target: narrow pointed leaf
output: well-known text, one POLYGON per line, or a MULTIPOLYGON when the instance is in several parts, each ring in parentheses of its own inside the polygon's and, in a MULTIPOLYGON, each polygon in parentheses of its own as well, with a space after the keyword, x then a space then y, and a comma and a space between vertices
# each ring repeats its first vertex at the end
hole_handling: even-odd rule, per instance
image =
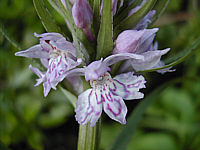
POLYGON ((114 16, 114 21, 113 25, 114 23, 114 29, 116 25, 117 25, 128 16, 128 14, 132 9, 141 4, 143 0, 134 0, 129 6, 128 4, 129 2, 124 1, 123 6, 122 6, 117 14, 117 15, 114 16))
MULTIPOLYGON (((56 0, 48 0, 49 4, 63 17, 64 17, 64 14, 60 8, 58 7, 57 2, 56 0)), ((67 27, 67 23, 65 28, 66 30, 67 40, 70 41, 72 40, 71 36, 71 32, 68 26, 67 27)))
POLYGON ((62 16, 64 17, 64 14, 63 13, 56 3, 56 0, 48 0, 48 1, 53 8, 62 16))
POLYGON ((47 9, 43 0, 33 0, 34 6, 41 21, 43 25, 47 32, 54 32, 61 33, 61 32, 60 28, 56 25, 56 21, 54 19, 51 15, 49 11, 47 9))
POLYGON ((94 0, 93 5, 93 15, 94 13, 93 18, 93 26, 95 34, 96 38, 97 37, 100 25, 100 9, 101 1, 99 0, 94 0))
POLYGON ((94 0, 88 0, 91 7, 93 6, 94 0))
POLYGON ((200 41, 200 36, 198 39, 194 41, 192 45, 191 45, 184 51, 179 53, 171 58, 172 59, 173 59, 174 61, 170 63, 169 64, 162 67, 151 69, 140 71, 134 72, 136 73, 140 73, 149 72, 156 71, 162 69, 168 68, 179 64, 181 63, 186 59, 197 50, 198 45, 199 47, 200 41), (174 59, 176 59, 175 61, 174 59))
MULTIPOLYGON (((126 150, 136 129, 142 117, 142 116, 146 110, 160 95, 169 85, 169 83, 167 83, 163 85, 156 89, 151 93, 144 99, 138 105, 132 113, 128 119, 126 126, 123 128, 117 137, 114 141, 112 145, 108 150, 126 150)), ((180 80, 181 79, 171 80, 170 84, 182 81, 180 80)))
POLYGON ((97 44, 97 54, 96 58, 99 59, 99 58, 108 56, 111 52, 112 54, 113 46, 113 25, 112 6, 112 0, 104 0, 103 3, 102 18, 100 28, 98 35, 97 44))
POLYGON ((0 32, 11 44, 19 50, 23 49, 21 47, 14 39, 7 31, 2 23, 0 21, 0 32))
POLYGON ((142 18, 146 16, 145 15, 149 12, 156 2, 156 0, 148 0, 139 10, 128 17, 116 26, 114 30, 114 39, 116 38, 118 34, 124 30, 131 29, 133 29, 141 19, 144 19, 142 18))
POLYGON ((61 87, 59 87, 62 92, 66 97, 67 99, 73 106, 75 109, 77 98, 77 97, 70 92, 65 89, 61 87))
POLYGON ((162 1, 158 1, 158 5, 161 5, 158 7, 161 7, 157 10, 156 11, 156 15, 153 19, 152 23, 150 24, 153 24, 162 16, 166 9, 170 1, 171 0, 164 0, 162 1))

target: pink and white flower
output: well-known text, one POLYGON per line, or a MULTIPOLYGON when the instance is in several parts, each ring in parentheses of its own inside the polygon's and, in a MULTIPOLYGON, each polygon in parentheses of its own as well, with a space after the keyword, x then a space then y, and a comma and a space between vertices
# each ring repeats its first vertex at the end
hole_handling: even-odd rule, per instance
POLYGON ((77 59, 76 56, 76 49, 73 45, 73 44, 67 41, 66 40, 61 34, 57 33, 46 33, 40 34, 40 35, 35 33, 35 37, 40 37, 40 44, 35 45, 24 51, 22 51, 15 53, 16 56, 20 56, 32 58, 40 58, 42 64, 47 68, 47 72, 42 72, 37 68, 33 68, 31 64, 29 67, 33 73, 34 72, 39 78, 36 83, 35 86, 37 86, 43 82, 44 92, 44 93, 45 98, 48 94, 51 88, 56 89, 57 84, 62 81, 65 77, 63 75, 68 71, 73 68, 81 64, 81 58, 77 59))
POLYGON ((136 54, 122 53, 124 54, 120 54, 112 55, 108 57, 104 60, 95 61, 88 65, 87 67, 74 69, 68 72, 68 76, 80 75, 84 75, 86 80, 90 82, 91 88, 85 91, 78 96, 78 101, 77 101, 75 110, 76 114, 75 117, 79 124, 86 125, 90 120, 90 126, 94 126, 98 120, 103 110, 110 118, 125 125, 126 121, 127 108, 123 100, 139 99, 144 97, 144 94, 138 91, 142 88, 145 88, 145 80, 143 76, 136 76, 131 72, 118 75, 113 78, 111 76, 108 72, 111 70, 109 66, 121 60, 128 59, 132 59, 139 60, 144 58, 136 54))

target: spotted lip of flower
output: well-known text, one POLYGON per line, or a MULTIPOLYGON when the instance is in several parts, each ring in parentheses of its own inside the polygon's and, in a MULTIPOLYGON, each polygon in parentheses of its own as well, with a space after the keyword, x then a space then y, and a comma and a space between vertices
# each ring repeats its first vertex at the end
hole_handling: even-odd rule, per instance
MULTIPOLYGON (((142 56, 145 58, 142 60, 129 60, 124 67, 125 68, 131 65, 132 66, 134 70, 139 71, 143 71, 143 70, 155 68, 155 66, 160 66, 158 67, 164 66, 164 63, 160 63, 161 56, 169 52, 170 48, 165 49, 163 50, 159 50, 153 45, 153 41, 156 33, 158 30, 158 28, 153 28, 155 29, 147 29, 136 31, 138 30, 128 30, 124 31, 117 37, 116 44, 116 48, 114 49, 114 53, 134 53, 142 56)), ((170 72, 172 70, 168 69, 164 71, 166 72, 170 72)))
MULTIPOLYGON (((145 88, 145 81, 143 76, 133 76, 132 72, 121 74, 112 79, 108 72, 110 70, 109 66, 121 60, 130 58, 135 59, 144 59, 136 54, 128 54, 124 53, 122 54, 118 54, 109 56, 105 60, 101 60, 93 62, 91 64, 84 68, 84 74, 83 70, 77 69, 77 72, 82 72, 82 75, 85 75, 86 80, 90 81, 90 84, 92 88, 87 90, 78 96, 78 100, 77 102, 75 111, 76 113, 75 117, 79 124, 86 125, 90 120, 90 125, 93 127, 98 120, 102 112, 102 109, 104 109, 105 113, 112 119, 124 124, 127 122, 125 118, 127 113, 127 109, 123 99, 127 100, 143 98, 143 94, 139 92, 139 89, 145 88)), ((72 74, 74 74, 76 69, 74 69, 72 74)))
POLYGON ((35 37, 40 37, 40 44, 33 46, 26 50, 15 53, 16 56, 22 56, 32 58, 40 58, 41 61, 43 65, 47 68, 47 72, 42 72, 38 69, 31 66, 33 65, 30 65, 29 67, 33 73, 34 72, 39 78, 38 80, 37 78, 37 83, 34 85, 37 86, 43 82, 44 92, 44 94, 45 98, 48 94, 51 88, 56 89, 57 84, 63 80, 64 79, 63 75, 69 70, 76 67, 76 66, 81 65, 80 64, 82 60, 76 58, 76 50, 72 43, 68 42, 61 34, 57 33, 46 33, 40 34, 40 35, 35 33, 35 37))

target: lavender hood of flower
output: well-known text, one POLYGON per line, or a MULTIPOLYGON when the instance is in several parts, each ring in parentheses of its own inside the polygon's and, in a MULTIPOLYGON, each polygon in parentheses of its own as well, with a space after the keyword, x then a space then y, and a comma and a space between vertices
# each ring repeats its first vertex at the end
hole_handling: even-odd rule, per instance
POLYGON ((124 68, 127 68, 128 65, 131 65, 135 71, 142 71, 147 69, 151 69, 158 65, 158 62, 161 66, 161 63, 159 63, 162 55, 167 54, 165 53, 169 52, 170 48, 167 48, 163 50, 160 50, 154 49, 153 42, 155 35, 158 30, 158 28, 155 28, 153 29, 135 30, 126 30, 121 33, 117 38, 116 42, 116 46, 114 50, 114 53, 125 53, 129 52, 130 53, 134 53, 142 56, 145 58, 142 60, 135 60, 131 59, 126 62, 124 68))

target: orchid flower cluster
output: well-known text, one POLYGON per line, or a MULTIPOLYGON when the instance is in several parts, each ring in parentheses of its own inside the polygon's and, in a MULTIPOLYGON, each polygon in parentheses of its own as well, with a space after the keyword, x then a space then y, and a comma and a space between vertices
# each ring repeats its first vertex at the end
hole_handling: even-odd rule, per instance
MULTIPOLYGON (((38 76, 38 77, 35 87, 42 83, 44 88, 44 95, 46 98, 52 87, 54 90, 60 81, 74 79, 72 80, 80 81, 76 86, 82 86, 82 77, 89 83, 91 88, 77 93, 79 94, 75 110, 75 117, 79 124, 84 125, 90 122, 90 126, 93 127, 101 116, 103 110, 110 118, 123 124, 126 123, 127 108, 124 101, 125 100, 143 99, 144 95, 141 91, 145 86, 146 81, 142 75, 136 74, 136 71, 143 71, 149 69, 161 67, 165 65, 161 60, 162 56, 169 52, 169 48, 162 50, 158 50, 158 44, 153 40, 159 28, 147 29, 147 28, 156 13, 156 10, 150 10, 133 26, 122 31, 118 34, 117 39, 113 38, 114 45, 111 53, 106 56, 103 56, 99 59, 95 59, 91 56, 89 61, 80 56, 74 41, 67 41, 65 37, 59 33, 52 32, 40 34, 33 34, 40 39, 40 43, 27 49, 27 50, 15 53, 16 56, 20 56, 32 58, 39 58, 42 64, 46 69, 45 73, 30 65, 29 67, 32 72, 38 76), (112 66, 114 65, 118 66, 117 71, 112 72, 112 66)), ((93 10, 91 4, 86 0, 77 0, 75 1, 69 1, 68 5, 72 6, 71 13, 74 23, 78 29, 80 29, 90 42, 92 44, 97 46, 99 43, 92 27, 93 23, 93 10)), ((131 6, 134 0, 128 1, 124 1, 112 0, 112 14, 114 18, 121 13, 124 7, 131 6)), ((130 10, 123 19, 124 19, 135 14, 142 9, 148 2, 144 0, 138 5, 130 10)), ((87 49, 81 41, 79 41, 80 46, 84 55, 88 54, 87 49)), ((102 10, 104 1, 103 0, 99 7, 99 18, 101 19, 103 16, 102 10)), ((158 70, 159 73, 172 72, 171 68, 158 70)), ((63 5, 67 10, 68 8, 65 0, 61 0, 63 5)), ((69 29, 74 28, 67 23, 69 29)), ((94 56, 96 54, 95 47, 93 51, 94 56)), ((75 81, 71 83, 75 87, 75 81)))

